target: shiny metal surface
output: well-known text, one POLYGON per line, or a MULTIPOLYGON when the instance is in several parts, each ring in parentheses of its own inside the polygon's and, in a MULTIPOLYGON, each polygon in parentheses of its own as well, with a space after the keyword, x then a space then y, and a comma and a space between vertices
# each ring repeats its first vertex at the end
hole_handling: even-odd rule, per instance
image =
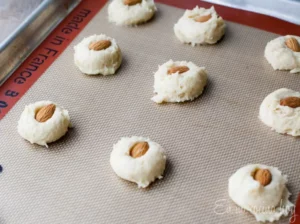
POLYGON ((214 3, 230 7, 263 14, 278 18, 295 24, 300 25, 300 0, 244 0, 202 0, 212 3, 214 3))
POLYGON ((26 18, 22 24, 9 36, 0 44, 0 86, 7 80, 14 71, 30 54, 47 36, 60 22, 64 18, 68 15, 68 14, 81 0, 46 0, 37 8, 32 12, 30 16, 26 18))

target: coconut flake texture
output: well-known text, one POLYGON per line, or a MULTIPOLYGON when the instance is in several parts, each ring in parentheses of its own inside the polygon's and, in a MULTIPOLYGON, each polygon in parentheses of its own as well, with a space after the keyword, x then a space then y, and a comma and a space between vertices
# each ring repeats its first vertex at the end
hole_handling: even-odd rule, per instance
POLYGON ((207 73, 204 67, 199 67, 194 64, 195 63, 183 61, 172 62, 174 61, 170 60, 159 67, 158 71, 154 75, 154 93, 156 94, 152 99, 155 103, 172 102, 182 102, 194 99, 201 95, 205 86, 207 82, 207 73), (169 69, 175 66, 186 66, 190 69, 187 72, 179 74, 179 73, 168 74, 168 69, 169 69))
POLYGON ((300 97, 300 93, 286 88, 282 88, 275 91, 268 95, 263 101, 260 107, 259 116, 260 120, 265 124, 270 127, 277 132, 282 134, 286 134, 294 136, 300 136, 300 107, 294 108, 289 107, 280 105, 280 100, 289 97, 300 97))
POLYGON ((27 140, 31 143, 40 145, 48 147, 47 144, 55 141, 59 139, 67 133, 69 127, 71 127, 68 111, 50 101, 41 101, 28 105, 27 105, 22 113, 18 123, 18 132, 23 138, 27 140), (55 111, 52 117, 45 122, 38 122, 35 118, 36 113, 43 107, 48 105, 51 104, 57 105, 55 111))
POLYGON ((165 169, 166 161, 166 157, 164 149, 157 143, 152 141, 148 138, 142 137, 132 136, 134 137, 123 137, 113 146, 113 150, 110 157, 110 163, 112 168, 116 174, 120 177, 124 179, 138 184, 138 187, 146 188, 149 184, 155 180, 156 178, 161 179, 165 169), (148 142, 149 148, 147 152, 143 156, 136 158, 130 157, 130 150, 134 144, 143 141, 148 142))
POLYGON ((229 179, 229 195, 232 200, 238 205, 251 213, 256 217, 257 221, 265 222, 267 221, 272 222, 280 219, 281 216, 287 216, 292 210, 294 205, 288 200, 290 194, 286 187, 287 180, 287 176, 281 174, 278 168, 264 165, 256 164, 252 164, 241 168, 234 173, 229 179), (253 175, 257 169, 268 169, 272 175, 272 179, 271 183, 264 187, 258 181, 254 180, 253 175))
POLYGON ((155 13, 156 9, 157 11, 155 4, 153 0, 142 0, 142 2, 138 4, 130 6, 124 4, 122 0, 113 0, 110 4, 108 8, 108 15, 109 21, 114 23, 117 25, 135 25, 146 22, 152 18, 155 13))
POLYGON ((300 52, 295 52, 286 46, 285 41, 289 38, 294 37, 298 42, 300 45, 300 37, 291 35, 286 35, 288 36, 282 36, 268 42, 265 49, 265 57, 267 60, 272 66, 274 70, 292 70, 289 72, 293 73, 297 73, 300 72, 300 52))
POLYGON ((119 47, 114 39, 103 34, 99 35, 93 35, 83 39, 79 44, 74 47, 75 52, 74 55, 74 61, 76 66, 84 73, 88 75, 96 75, 100 74, 105 75, 110 75, 115 74, 116 70, 120 67, 122 60, 122 56, 121 51, 119 47), (100 40, 107 40, 111 41, 111 46, 105 49, 99 51, 91 50, 89 48, 90 43, 95 42, 100 40))
POLYGON ((192 10, 186 10, 184 14, 178 21, 174 26, 174 30, 175 34, 179 40, 183 43, 190 43, 194 46, 197 44, 215 44, 224 35, 226 26, 223 19, 217 14, 213 6, 210 9, 200 8, 197 6, 192 10), (194 19, 198 16, 206 16, 211 14, 211 18, 205 22, 196 22, 194 19))

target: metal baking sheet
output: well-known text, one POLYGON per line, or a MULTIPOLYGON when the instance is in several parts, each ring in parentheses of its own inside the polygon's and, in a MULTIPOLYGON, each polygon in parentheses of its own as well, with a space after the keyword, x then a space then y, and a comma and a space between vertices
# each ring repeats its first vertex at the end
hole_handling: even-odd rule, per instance
POLYGON ((234 8, 237 8, 258 13, 261 13, 266 15, 270 15, 275 17, 281 19, 300 25, 300 17, 299 13, 300 9, 300 0, 263 0, 265 1, 257 0, 205 0, 205 1, 218 4, 223 5, 234 8))
MULTIPOLYGON (((276 89, 284 87, 299 90, 299 76, 285 72, 274 71, 263 57, 263 50, 267 42, 278 35, 253 28, 229 22, 225 37, 217 45, 193 47, 179 43, 173 32, 173 25, 185 10, 157 3, 158 11, 154 19, 143 25, 136 27, 119 27, 107 22, 107 4, 72 42, 69 46, 17 103, 13 109, 1 120, 0 130, 1 136, 0 164, 4 167, 0 176, 0 223, 135 223, 244 223, 253 224, 257 223, 251 214, 239 210, 229 198, 227 191, 228 179, 238 168, 251 163, 260 163, 278 167, 289 179, 288 188, 292 194, 291 199, 294 203, 300 190, 299 139, 277 134, 260 122, 258 118, 259 106, 265 96, 276 89), (110 166, 109 159, 113 144, 122 137, 131 135, 145 136, 159 143, 166 149, 168 161, 164 178, 155 182, 147 189, 138 189, 136 185, 122 180, 115 175, 110 166), (159 66, 170 59, 192 61, 200 66, 205 66, 208 72, 209 82, 202 96, 192 102, 158 105, 149 100, 153 95, 153 74, 159 66), (50 145, 48 149, 28 143, 19 136, 16 129, 18 119, 26 104, 40 100, 52 100, 68 109, 74 126, 64 138, 50 145), (73 47, 85 37, 97 33, 104 33, 116 39, 122 50, 124 60, 116 75, 110 76, 85 76, 73 64, 73 47), (226 201, 221 211, 217 206, 220 200, 226 201)), ((288 223, 289 218, 283 218, 279 223, 288 223)))
POLYGON ((0 43, 0 86, 7 80, 14 71, 26 58, 47 36, 68 14, 81 0, 44 0, 9 36, 0 43))

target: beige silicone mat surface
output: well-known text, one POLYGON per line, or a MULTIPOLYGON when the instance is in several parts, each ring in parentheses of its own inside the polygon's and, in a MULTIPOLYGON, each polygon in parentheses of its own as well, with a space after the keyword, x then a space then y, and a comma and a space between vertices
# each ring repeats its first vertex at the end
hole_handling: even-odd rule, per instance
MULTIPOLYGON (((229 198, 227 191, 228 179, 238 168, 251 163, 261 163, 277 167, 290 177, 288 187, 292 194, 291 199, 294 203, 300 190, 299 139, 277 134, 264 125, 258 118, 259 106, 265 96, 276 89, 284 87, 299 90, 300 76, 286 72, 275 72, 263 57, 266 42, 278 36, 277 35, 241 25, 228 22, 226 34, 221 42, 213 46, 203 46, 193 47, 182 44, 177 40, 173 32, 173 25, 185 10, 159 4, 156 17, 147 24, 136 27, 118 27, 107 22, 107 5, 97 15, 1 122, 0 128, 1 138, 0 163, 3 167, 3 171, 0 175, 0 224, 31 223, 55 224, 60 223, 203 223, 224 224, 257 223, 251 214, 239 210, 229 198), (164 179, 154 182, 148 189, 138 189, 137 185, 119 179, 112 170, 109 163, 111 148, 122 136, 145 136, 159 143, 166 149, 168 161, 164 179), (196 100, 189 103, 157 105, 149 99, 153 96, 153 74, 159 66, 170 59, 192 61, 200 66, 206 66, 209 77, 209 83, 203 95, 196 100), (74 126, 64 138, 50 145, 49 149, 30 144, 19 136, 16 128, 18 119, 25 105, 40 100, 51 100, 68 109, 74 126), (116 75, 107 77, 100 76, 92 77, 81 74, 73 62, 73 46, 78 43, 85 37, 97 33, 104 33, 116 39, 122 49, 124 60, 116 75), (223 200, 222 207, 215 206, 223 200)), ((277 223, 288 223, 287 217, 277 223)))

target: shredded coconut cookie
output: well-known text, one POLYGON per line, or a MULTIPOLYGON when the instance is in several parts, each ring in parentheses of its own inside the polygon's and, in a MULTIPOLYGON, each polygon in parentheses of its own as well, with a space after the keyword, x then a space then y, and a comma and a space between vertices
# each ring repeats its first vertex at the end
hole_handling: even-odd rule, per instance
POLYGON ((235 203, 244 209, 252 213, 256 217, 257 221, 265 222, 267 221, 272 222, 280 219, 281 216, 287 216, 291 212, 294 205, 288 200, 290 194, 286 187, 287 179, 287 175, 282 175, 278 168, 259 164, 252 164, 241 168, 229 178, 229 195, 235 203))
POLYGON ((271 41, 266 45, 265 52, 265 57, 267 60, 272 66, 274 70, 292 70, 289 72, 293 73, 297 73, 300 72, 300 37, 296 36, 288 35, 286 36, 282 36, 275 39, 271 41))
POLYGON ((154 142, 147 138, 134 136, 132 137, 123 137, 114 145, 113 150, 110 157, 110 163, 115 173, 120 177, 126 180, 137 183, 139 187, 145 188, 152 182, 157 178, 159 179, 163 178, 163 173, 165 169, 166 161, 166 157, 164 149, 157 143, 154 142))
POLYGON ((200 8, 197 6, 192 10, 186 10, 184 14, 178 21, 174 26, 174 30, 175 34, 179 40, 183 43, 190 43, 194 46, 197 44, 215 44, 224 35, 226 26, 223 19, 216 12, 213 6, 210 9, 200 8))
POLYGON ((70 118, 67 110, 60 107, 54 103, 50 101, 41 101, 26 106, 22 114, 18 123, 18 131, 20 135, 31 143, 36 143, 36 144, 48 147, 47 144, 55 141, 59 139, 67 133, 69 127, 71 127, 70 118))
POLYGON ((110 4, 108 8, 108 13, 109 21, 114 23, 117 25, 135 25, 146 22, 152 18, 155 13, 156 9, 157 11, 155 4, 153 0, 113 0, 110 4))
POLYGON ((105 75, 110 75, 114 74, 121 64, 122 60, 122 56, 121 51, 115 40, 115 39, 109 37, 103 34, 99 35, 93 35, 89 37, 83 39, 79 44, 74 47, 75 52, 74 57, 74 61, 76 66, 84 73, 88 75, 96 75, 100 74, 105 75))
POLYGON ((152 99, 155 103, 172 102, 182 102, 194 99, 201 95, 205 86, 207 82, 207 74, 205 68, 196 66, 193 62, 180 61, 174 62, 171 60, 158 67, 160 68, 158 70, 154 75, 154 93, 156 94, 152 99))
POLYGON ((263 101, 260 107, 259 116, 260 120, 265 124, 270 127, 277 132, 283 134, 288 134, 294 136, 300 136, 300 93, 286 88, 282 88, 275 91, 267 96, 263 101))

